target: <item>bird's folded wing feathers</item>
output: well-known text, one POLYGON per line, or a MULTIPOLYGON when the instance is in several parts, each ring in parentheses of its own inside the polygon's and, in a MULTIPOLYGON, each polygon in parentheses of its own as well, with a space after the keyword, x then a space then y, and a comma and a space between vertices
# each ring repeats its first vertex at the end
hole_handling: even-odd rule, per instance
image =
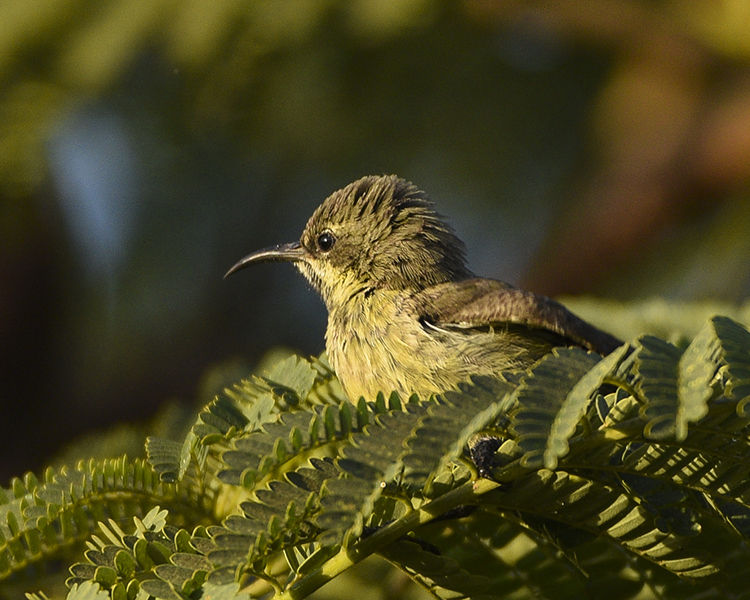
POLYGON ((424 291, 424 318, 437 327, 454 328, 468 328, 507 324, 523 325, 532 329, 545 329, 562 337, 574 344, 606 355, 622 344, 620 340, 598 329, 576 316, 560 304, 548 298, 518 289, 501 281, 479 278, 436 285, 424 291))

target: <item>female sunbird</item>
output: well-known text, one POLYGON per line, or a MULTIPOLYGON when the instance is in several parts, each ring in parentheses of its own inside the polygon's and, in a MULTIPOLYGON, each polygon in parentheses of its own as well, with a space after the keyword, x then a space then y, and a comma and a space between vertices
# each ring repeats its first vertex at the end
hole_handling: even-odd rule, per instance
POLYGON ((328 310, 326 349, 330 361, 347 395, 355 402, 360 396, 373 400, 378 392, 425 396, 451 389, 473 375, 499 375, 502 371, 526 369, 556 346, 576 346, 607 355, 622 342, 575 316, 562 305, 546 297, 527 292, 500 281, 477 277, 466 267, 465 246, 434 208, 425 193, 411 183, 394 176, 367 176, 330 195, 311 216, 298 242, 279 245, 251 253, 233 266, 227 276, 246 266, 269 261, 292 261, 322 297, 328 310))

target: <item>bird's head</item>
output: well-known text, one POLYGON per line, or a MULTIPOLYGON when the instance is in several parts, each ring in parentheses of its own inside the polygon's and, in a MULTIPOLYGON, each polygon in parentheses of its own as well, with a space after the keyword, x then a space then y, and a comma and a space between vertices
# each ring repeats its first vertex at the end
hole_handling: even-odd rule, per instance
POLYGON ((245 257, 230 269, 228 275, 248 265, 268 261, 292 261, 320 293, 329 308, 339 302, 344 302, 360 293, 378 289, 419 290, 434 284, 463 279, 472 276, 466 266, 464 246, 447 223, 433 209, 427 195, 411 183, 394 176, 369 176, 358 180, 331 195, 318 207, 309 220, 299 241, 262 250, 245 257))

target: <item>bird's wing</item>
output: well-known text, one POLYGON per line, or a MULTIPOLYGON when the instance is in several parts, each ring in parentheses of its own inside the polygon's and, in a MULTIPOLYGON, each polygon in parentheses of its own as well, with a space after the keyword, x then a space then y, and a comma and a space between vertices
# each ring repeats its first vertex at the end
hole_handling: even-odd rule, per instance
POLYGON ((501 281, 479 278, 439 284, 423 291, 423 317, 426 322, 436 327, 451 328, 471 328, 504 325, 516 325, 549 332, 561 337, 565 341, 606 355, 622 344, 620 340, 600 330, 579 318, 563 306, 549 298, 521 290, 501 281))

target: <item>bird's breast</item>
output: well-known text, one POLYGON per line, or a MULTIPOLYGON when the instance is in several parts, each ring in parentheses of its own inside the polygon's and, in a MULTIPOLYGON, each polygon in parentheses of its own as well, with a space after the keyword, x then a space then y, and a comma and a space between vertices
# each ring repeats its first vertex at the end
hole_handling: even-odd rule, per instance
POLYGON ((397 295, 374 294, 368 298, 362 298, 330 312, 326 338, 326 345, 329 358, 348 396, 353 400, 362 396, 373 400, 380 390, 387 394, 394 390, 407 395, 414 391, 412 382, 420 368, 414 358, 425 341, 407 300, 397 295))
POLYGON ((455 387, 458 382, 468 379, 469 373, 482 371, 474 359, 477 348, 473 341, 466 345, 463 335, 455 338, 425 326, 411 297, 394 292, 378 291, 370 296, 330 311, 326 339, 327 353, 344 389, 351 400, 355 401, 361 396, 372 401, 379 391, 388 394, 395 390, 405 397, 415 393, 423 397, 455 387))
POLYGON ((329 311, 326 345, 328 356, 347 395, 354 402, 361 396, 373 401, 379 391, 387 395, 394 390, 406 397, 414 393, 424 397, 454 388, 474 375, 499 375, 502 371, 527 367, 551 348, 548 344, 536 344, 527 336, 514 334, 501 327, 438 327, 423 318, 422 312, 412 296, 379 290, 368 297, 364 295, 329 311))

